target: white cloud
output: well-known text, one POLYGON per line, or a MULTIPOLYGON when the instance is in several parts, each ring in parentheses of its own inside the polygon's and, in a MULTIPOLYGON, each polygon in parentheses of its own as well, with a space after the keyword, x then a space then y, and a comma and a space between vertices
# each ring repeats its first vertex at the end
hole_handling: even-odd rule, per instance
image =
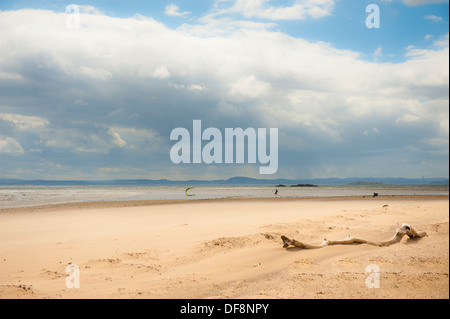
POLYGON ((0 136, 0 153, 20 154, 24 153, 24 151, 22 147, 15 139, 10 137, 5 137, 7 138, 3 139, 0 136))
POLYGON ((202 85, 196 84, 192 84, 186 87, 186 89, 187 91, 201 93, 199 92, 204 92, 208 90, 208 88, 202 85))
POLYGON ((222 13, 212 12, 198 19, 199 24, 185 24, 180 27, 179 30, 193 35, 202 36, 223 36, 232 34, 241 30, 268 30, 276 27, 277 23, 264 21, 265 22, 238 19, 234 19, 223 12, 222 13))
POLYGON ((215 15, 218 16, 236 13, 240 14, 246 18, 258 18, 277 21, 284 20, 303 20, 309 18, 318 19, 330 15, 335 5, 335 0, 297 0, 292 6, 274 6, 270 5, 268 0, 235 0, 230 8, 223 8, 216 10, 215 15))
POLYGON ((445 3, 449 1, 450 0, 403 0, 403 3, 408 5, 415 6, 430 4, 434 4, 445 3))
POLYGON ((32 116, 28 116, 17 114, 0 113, 0 119, 1 119, 12 122, 16 127, 19 130, 34 130, 40 128, 46 127, 49 123, 47 119, 40 117, 32 116))
POLYGON ((403 117, 397 119, 396 122, 397 123, 407 123, 418 122, 420 121, 420 117, 416 115, 408 114, 406 114, 402 116, 403 117))
POLYGON ((433 44, 434 47, 441 48, 447 48, 449 45, 449 33, 447 33, 447 34, 443 36, 436 40, 433 44))
POLYGON ((0 79, 2 78, 8 80, 20 80, 23 78, 19 75, 21 74, 6 72, 4 72, 0 70, 0 79))
POLYGON ((170 16, 179 17, 185 16, 191 14, 191 12, 185 11, 186 12, 182 12, 178 11, 181 9, 176 5, 172 4, 165 6, 165 14, 170 16))
POLYGON ((424 17, 427 20, 431 20, 433 22, 443 22, 443 18, 438 16, 432 15, 428 15, 424 17))
POLYGON ((163 79, 168 78, 170 77, 170 73, 166 67, 164 66, 160 66, 162 67, 158 67, 153 73, 153 77, 163 79))
POLYGON ((93 6, 89 5, 75 5, 79 8, 79 12, 83 14, 90 14, 99 15, 104 14, 101 10, 93 6))
POLYGON ((253 75, 243 77, 239 78, 236 82, 232 84, 230 90, 231 94, 236 94, 252 98, 260 97, 269 94, 271 89, 270 84, 259 80, 253 75))
POLYGON ((123 140, 122 139, 119 134, 110 128, 108 132, 113 138, 113 142, 116 146, 120 147, 124 147, 126 146, 126 142, 123 140))
POLYGON ((112 73, 109 71, 104 69, 91 67, 83 66, 81 66, 79 70, 81 74, 87 77, 89 77, 95 80, 98 80, 105 81, 112 78, 112 73))
POLYGON ((174 88, 179 90, 181 89, 185 89, 185 85, 183 84, 170 83, 169 81, 168 85, 174 88))
POLYGON ((426 55, 429 51, 425 49, 420 48, 412 45, 411 45, 406 48, 406 56, 409 57, 413 57, 426 55))
MULTIPOLYGON (((427 48, 423 48, 412 45, 411 45, 406 48, 406 52, 405 56, 410 57, 422 57, 427 55, 432 54, 436 51, 435 50, 431 50, 427 48)), ((434 41, 433 42, 431 46, 433 48, 448 50, 449 44, 449 35, 448 33, 445 35, 440 37, 434 41)), ((425 35, 425 40, 430 41, 435 37, 430 35, 425 35)))
POLYGON ((379 60, 383 55, 382 50, 383 52, 383 48, 382 47, 378 47, 374 52, 373 55, 375 63, 376 62, 380 61, 379 60))

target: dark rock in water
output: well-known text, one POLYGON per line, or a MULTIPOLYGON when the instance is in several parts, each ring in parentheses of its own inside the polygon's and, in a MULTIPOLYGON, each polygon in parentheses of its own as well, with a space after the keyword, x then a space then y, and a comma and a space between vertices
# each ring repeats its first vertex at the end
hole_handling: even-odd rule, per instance
POLYGON ((291 187, 318 187, 318 185, 308 184, 296 184, 294 185, 289 186, 291 187))

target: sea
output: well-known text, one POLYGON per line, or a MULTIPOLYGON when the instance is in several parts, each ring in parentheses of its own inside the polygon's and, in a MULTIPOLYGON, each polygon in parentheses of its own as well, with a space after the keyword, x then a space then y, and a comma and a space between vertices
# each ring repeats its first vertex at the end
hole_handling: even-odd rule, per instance
POLYGON ((392 196, 449 195, 449 186, 431 185, 409 185, 405 186, 399 185, 379 186, 331 185, 312 187, 282 187, 267 185, 228 185, 224 186, 204 185, 197 185, 187 190, 188 185, 164 186, 133 185, 127 186, 100 186, 96 185, 90 186, 83 185, 59 186, 50 186, 25 185, 21 186, 0 186, 0 209, 7 208, 22 207, 83 202, 114 201, 168 200, 191 199, 255 198, 306 198, 350 196, 370 197, 374 194, 392 196))

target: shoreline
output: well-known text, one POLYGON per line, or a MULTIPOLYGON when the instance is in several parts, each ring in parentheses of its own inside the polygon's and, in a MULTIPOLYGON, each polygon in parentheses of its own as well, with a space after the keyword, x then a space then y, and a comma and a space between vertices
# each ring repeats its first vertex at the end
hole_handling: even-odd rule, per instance
POLYGON ((150 206, 171 205, 192 204, 220 202, 224 203, 231 202, 251 202, 276 201, 281 202, 304 201, 344 201, 365 200, 369 201, 396 200, 449 200, 449 195, 379 195, 373 198, 369 195, 365 197, 357 196, 325 196, 321 197, 317 196, 305 197, 274 197, 270 198, 266 197, 244 197, 222 198, 206 198, 198 199, 194 198, 178 199, 152 200, 120 200, 86 201, 51 204, 36 205, 0 208, 0 214, 11 213, 22 213, 48 211, 63 210, 85 209, 108 208, 118 208, 137 207, 150 206))

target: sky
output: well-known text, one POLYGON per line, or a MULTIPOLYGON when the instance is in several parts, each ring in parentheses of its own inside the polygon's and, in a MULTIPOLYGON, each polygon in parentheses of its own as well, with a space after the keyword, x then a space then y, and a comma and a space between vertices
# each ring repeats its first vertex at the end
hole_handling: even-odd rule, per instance
POLYGON ((234 0, 171 1, 115 0, 84 1, 0 0, 0 178, 73 180, 146 179, 224 179, 236 176, 261 178, 396 177, 449 177, 449 0, 234 0), (222 132, 227 128, 278 128, 278 170, 273 174, 261 176, 258 163, 172 163, 170 152, 176 141, 170 139, 172 130, 181 127, 193 133, 193 120, 201 120, 202 129, 215 128, 222 132), (366 7, 375 3, 379 9, 379 28, 368 28, 366 7))

